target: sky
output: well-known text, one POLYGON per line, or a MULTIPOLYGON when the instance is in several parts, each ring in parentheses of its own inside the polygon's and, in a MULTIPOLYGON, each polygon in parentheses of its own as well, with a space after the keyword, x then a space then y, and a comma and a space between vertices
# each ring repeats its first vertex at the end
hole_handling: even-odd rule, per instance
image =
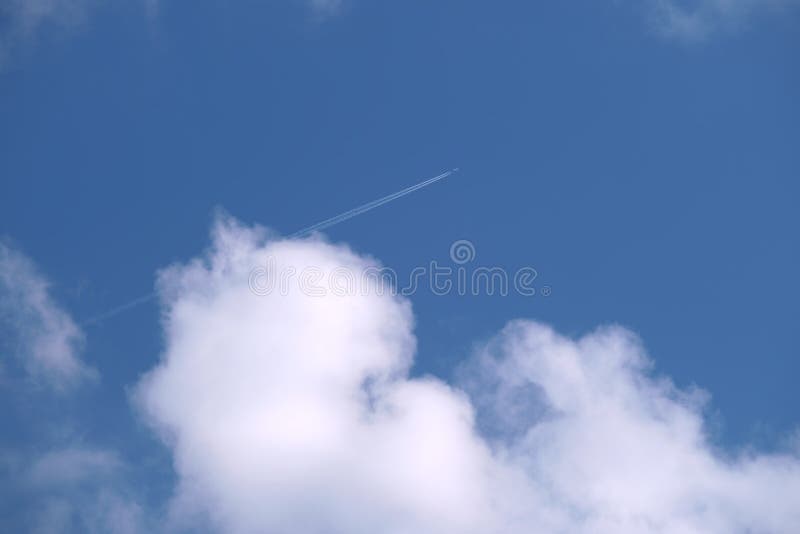
POLYGON ((0 401, 0 530, 12 532, 374 532, 399 533, 638 532, 795 532, 800 530, 800 374, 798 337, 800 190, 800 4, 794 0, 607 0, 551 2, 292 0, 219 2, 163 0, 0 0, 0 401), (409 294, 386 294, 360 274, 373 267, 392 269, 402 287, 416 269, 432 270, 434 263, 455 273, 495 267, 508 276, 509 292, 435 290, 426 278, 409 294), (456 168, 452 175, 312 235, 284 236, 456 168), (291 271, 318 273, 269 290, 270 276, 291 271), (519 272, 531 274, 529 295, 513 282, 519 272))

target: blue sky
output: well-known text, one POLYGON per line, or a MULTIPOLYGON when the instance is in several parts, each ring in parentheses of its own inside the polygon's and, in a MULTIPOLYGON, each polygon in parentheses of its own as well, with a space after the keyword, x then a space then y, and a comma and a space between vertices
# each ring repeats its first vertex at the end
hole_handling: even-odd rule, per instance
POLYGON ((157 507, 174 492, 173 455, 132 404, 131 392, 171 345, 153 301, 97 324, 81 326, 82 321, 152 291, 158 269, 196 257, 208 248, 215 210, 222 209, 245 224, 260 224, 285 234, 458 166, 458 175, 325 231, 329 238, 404 274, 434 259, 445 262, 452 242, 467 238, 476 248, 475 266, 534 267, 552 295, 437 296, 423 290, 411 297, 417 350, 410 376, 432 375, 451 384, 466 357, 515 318, 534 319, 573 339, 604 325, 620 325, 639 335, 659 375, 671 377, 680 388, 702 387, 712 398, 704 413, 711 443, 728 451, 781 449, 795 435, 798 422, 798 271, 800 95, 800 12, 792 1, 672 4, 653 2, 341 2, 160 2, 9 3, 0 9, 0 232, 6 245, 28 259, 49 283, 50 302, 72 318, 83 334, 75 355, 99 376, 66 395, 30 385, 14 349, 25 343, 11 332, 3 346, 2 439, 5 461, 0 522, 12 531, 26 531, 43 491, 20 486, 11 467, 67 443, 115 451, 114 462, 127 465, 124 485, 148 507, 157 507))

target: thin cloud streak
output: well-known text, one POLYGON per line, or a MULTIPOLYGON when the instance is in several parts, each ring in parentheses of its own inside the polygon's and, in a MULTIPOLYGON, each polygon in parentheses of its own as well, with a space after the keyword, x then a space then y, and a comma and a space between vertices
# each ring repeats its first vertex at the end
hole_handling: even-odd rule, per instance
POLYGON ((446 178, 459 171, 459 169, 455 168, 429 179, 400 191, 370 202, 320 222, 289 235, 287 239, 294 239, 307 236, 316 231, 320 231, 372 210, 430 185, 438 181, 446 178))
MULTIPOLYGON (((397 192, 367 203, 297 231, 289 235, 286 239, 295 239, 304 237, 333 226, 353 218, 424 188, 446 178, 459 171, 459 168, 454 168, 397 192)), ((94 316, 82 322, 82 326, 89 326, 96 325, 104 321, 157 298, 158 292, 152 292, 136 298, 126 303, 94 316)))

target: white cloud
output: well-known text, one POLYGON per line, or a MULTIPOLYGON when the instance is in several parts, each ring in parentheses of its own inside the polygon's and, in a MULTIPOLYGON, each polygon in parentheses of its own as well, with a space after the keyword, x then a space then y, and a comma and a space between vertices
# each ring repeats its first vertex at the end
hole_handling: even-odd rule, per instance
MULTIPOLYGON (((22 44, 34 42, 45 32, 51 32, 55 29, 74 28, 85 23, 91 10, 100 4, 99 0, 1 0, 0 5, 0 67, 4 66, 16 48, 22 44)), ((310 10, 317 16, 323 17, 339 13, 343 0, 300 0, 308 5, 310 10)), ((166 0, 140 0, 143 10, 151 17, 157 16, 160 6, 166 0)))
POLYGON ((670 37, 687 41, 696 41, 701 40, 718 31, 737 29, 748 24, 753 17, 765 12, 773 12, 800 5, 799 0, 649 0, 654 23, 659 31, 670 37))
POLYGON ((51 451, 35 459, 30 467, 26 478, 31 485, 38 486, 60 486, 79 483, 87 479, 92 479, 107 476, 117 471, 121 466, 121 462, 114 452, 101 449, 89 449, 77 447, 69 448, 51 451))
POLYGON ((142 534, 154 531, 143 508, 135 502, 113 490, 95 488, 91 491, 86 491, 78 497, 75 493, 56 496, 42 500, 38 506, 41 511, 31 522, 31 532, 45 534, 61 534, 67 532, 75 532, 95 534, 142 534))
POLYGON ((28 502, 33 503, 37 513, 29 517, 16 519, 21 520, 27 530, 37 533, 47 534, 74 532, 126 534, 135 534, 153 531, 148 514, 131 495, 124 478, 127 468, 114 451, 73 445, 65 448, 55 448, 41 455, 27 455, 19 458, 17 467, 5 473, 6 479, 1 481, 25 493, 28 502))
POLYGON ((78 354, 83 344, 84 336, 69 314, 55 303, 49 293, 49 284, 28 257, 0 242, 0 334, 5 334, 4 352, 8 351, 17 356, 31 379, 59 390, 67 389, 87 379, 96 378, 96 372, 81 361, 78 354))
POLYGON ((160 277, 166 349, 161 362, 136 387, 137 404, 171 450, 178 479, 172 511, 175 524, 190 528, 206 514, 217 531, 232 533, 485 533, 770 532, 797 532, 800 525, 800 463, 795 453, 722 455, 714 450, 703 429, 703 393, 681 391, 668 381, 651 377, 648 361, 636 337, 621 328, 602 329, 574 341, 534 322, 513 322, 467 365, 468 394, 434 378, 409 378, 415 346, 410 304, 401 298, 356 292, 351 296, 309 297, 292 284, 287 295, 254 296, 248 289, 248 272, 273 257, 276 268, 316 266, 329 273, 335 266, 359 270, 375 261, 319 240, 287 241, 265 240, 265 233, 224 219, 214 226, 212 247, 206 257, 166 269, 160 277))
POLYGON ((512 322, 481 354, 474 370, 486 417, 509 412, 520 413, 533 406, 534 420, 513 420, 503 425, 506 431, 495 445, 500 456, 526 474, 536 487, 547 488, 554 507, 571 512, 570 532, 795 532, 800 526, 800 462, 796 451, 772 455, 742 453, 730 457, 716 453, 705 432, 702 411, 706 395, 701 391, 681 391, 666 379, 651 377, 650 364, 636 336, 621 328, 604 328, 575 341, 560 336, 547 327, 533 322, 512 322))
MULTIPOLYGON (((657 31, 669 37, 685 41, 699 41, 718 31, 735 29, 748 24, 753 17, 766 12, 778 12, 783 9, 800 5, 800 0, 647 0, 646 5, 652 22, 657 31)), ((7 60, 9 55, 22 43, 34 41, 42 34, 58 28, 71 28, 84 24, 90 11, 100 2, 96 0, 6 0, 0 3, 0 68, 7 60)), ((339 13, 343 8, 344 0, 293 0, 304 2, 316 17, 323 18, 339 13)), ((164 0, 140 0, 145 12, 151 16, 156 16, 164 0)))
MULTIPOLYGON (((24 416, 10 425, 5 431, 36 437, 25 449, 0 447, 0 489, 11 488, 14 496, 24 500, 27 505, 19 509, 7 507, 4 511, 6 522, 30 532, 46 534, 72 532, 131 534, 150 531, 147 527, 148 515, 135 499, 125 479, 128 471, 117 453, 108 449, 84 446, 71 429, 67 407, 60 408, 63 397, 58 397, 58 410, 36 411, 41 391, 25 388, 11 389, 9 393, 22 395, 11 403, 28 405, 24 416)), ((0 343, 18 358, 28 380, 60 392, 66 392, 84 381, 97 378, 97 373, 77 357, 85 336, 69 315, 52 300, 48 283, 30 259, 20 252, 0 242, 0 343)), ((4 364, 10 362, 4 349, 4 364)))
POLYGON ((0 5, 0 20, 3 24, 0 28, 0 67, 5 62, 12 50, 22 42, 35 40, 43 27, 69 27, 78 25, 84 21, 88 9, 96 0, 4 0, 0 5))
POLYGON ((308 0, 310 7, 316 12, 322 14, 330 14, 338 12, 342 5, 342 0, 308 0))
POLYGON ((38 25, 47 20, 58 20, 64 22, 76 22, 82 19, 87 5, 92 0, 7 0, 3 6, 3 13, 12 18, 22 31, 29 32, 34 31, 38 25))

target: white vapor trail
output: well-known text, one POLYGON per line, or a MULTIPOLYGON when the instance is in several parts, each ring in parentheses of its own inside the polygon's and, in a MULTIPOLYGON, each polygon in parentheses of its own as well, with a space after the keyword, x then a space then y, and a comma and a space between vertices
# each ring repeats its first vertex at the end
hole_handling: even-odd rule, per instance
MULTIPOLYGON (((426 187, 446 178, 459 171, 459 168, 454 168, 445 172, 399 191, 362 205, 297 231, 287 236, 288 240, 307 236, 313 233, 330 227, 360 215, 426 187)), ((151 301, 157 297, 157 292, 151 292, 83 321, 80 325, 85 326, 94 325, 120 314, 141 304, 151 301)))
POLYGON ((157 296, 157 292, 151 292, 136 298, 124 304, 118 306, 103 313, 97 315, 82 322, 80 326, 91 326, 99 323, 107 319, 122 313, 139 305, 153 300, 157 296))
POLYGON ((450 176, 460 169, 454 168, 429 179, 402 190, 362 205, 298 231, 288 236, 289 239, 302 237, 340 223, 344 221, 362 214, 421 189, 450 176))

